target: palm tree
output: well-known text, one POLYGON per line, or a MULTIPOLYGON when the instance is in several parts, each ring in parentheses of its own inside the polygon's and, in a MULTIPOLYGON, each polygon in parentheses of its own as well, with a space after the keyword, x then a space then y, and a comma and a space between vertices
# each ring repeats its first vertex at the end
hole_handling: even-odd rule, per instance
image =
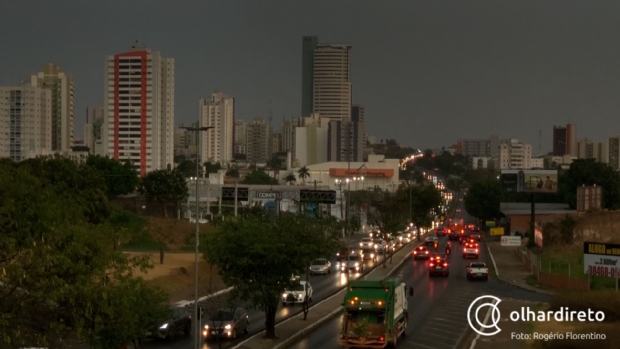
POLYGON ((295 175, 291 173, 292 174, 287 175, 287 177, 285 179, 286 182, 290 184, 294 183, 296 180, 296 179, 295 175))
POLYGON ((309 177, 310 177, 309 171, 305 165, 298 170, 298 174, 299 178, 303 180, 303 184, 305 185, 305 179, 309 177))

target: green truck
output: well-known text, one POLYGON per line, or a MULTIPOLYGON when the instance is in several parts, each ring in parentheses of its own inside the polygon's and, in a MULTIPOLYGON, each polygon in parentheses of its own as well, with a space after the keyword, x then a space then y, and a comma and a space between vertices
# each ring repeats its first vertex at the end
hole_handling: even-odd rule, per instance
MULTIPOLYGON (((367 278, 351 281, 346 291, 343 304, 345 310, 339 343, 346 348, 384 348, 389 344, 396 346, 399 337, 405 334, 408 322, 407 287, 397 277, 367 277, 367 278)), ((413 287, 409 291, 409 296, 413 295, 413 287)))

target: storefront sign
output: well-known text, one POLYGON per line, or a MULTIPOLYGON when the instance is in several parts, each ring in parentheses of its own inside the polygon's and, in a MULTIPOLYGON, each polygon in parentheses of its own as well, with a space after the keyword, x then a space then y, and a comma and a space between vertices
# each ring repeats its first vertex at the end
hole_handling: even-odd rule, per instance
POLYGON ((331 177, 341 177, 362 176, 366 178, 390 178, 394 176, 394 169, 364 169, 362 170, 350 169, 330 168, 329 173, 331 177))
POLYGON ((256 192, 256 197, 259 199, 280 199, 281 197, 281 193, 279 192, 256 192))
POLYGON ((605 276, 617 278, 620 277, 620 244, 616 244, 592 242, 584 242, 584 273, 592 275, 605 276))
POLYGON ((501 239, 501 246, 521 246, 521 237, 519 236, 502 236, 501 239))

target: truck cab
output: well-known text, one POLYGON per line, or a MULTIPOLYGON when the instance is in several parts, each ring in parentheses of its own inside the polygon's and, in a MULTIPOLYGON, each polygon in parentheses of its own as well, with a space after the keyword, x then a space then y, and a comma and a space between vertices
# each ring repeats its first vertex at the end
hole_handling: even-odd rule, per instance
POLYGON ((366 348, 384 348, 389 344, 396 346, 398 339, 404 332, 408 323, 408 317, 407 286, 397 278, 383 277, 369 277, 362 280, 351 281, 345 295, 343 305, 345 310, 339 343, 345 347, 366 348))

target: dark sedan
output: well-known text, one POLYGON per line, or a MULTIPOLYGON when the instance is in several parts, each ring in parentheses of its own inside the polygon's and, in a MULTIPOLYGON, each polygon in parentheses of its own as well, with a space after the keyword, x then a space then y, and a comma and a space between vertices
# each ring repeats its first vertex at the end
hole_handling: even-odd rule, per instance
POLYGON ((157 329, 153 329, 152 331, 147 333, 147 338, 159 338, 172 340, 180 334, 189 335, 191 331, 192 322, 191 318, 185 309, 181 308, 170 308, 170 318, 160 325, 157 329))
POLYGON ((219 337, 223 337, 236 340, 238 333, 248 334, 249 317, 244 309, 240 308, 229 308, 227 309, 220 309, 208 320, 203 329, 202 335, 204 339, 219 337))

